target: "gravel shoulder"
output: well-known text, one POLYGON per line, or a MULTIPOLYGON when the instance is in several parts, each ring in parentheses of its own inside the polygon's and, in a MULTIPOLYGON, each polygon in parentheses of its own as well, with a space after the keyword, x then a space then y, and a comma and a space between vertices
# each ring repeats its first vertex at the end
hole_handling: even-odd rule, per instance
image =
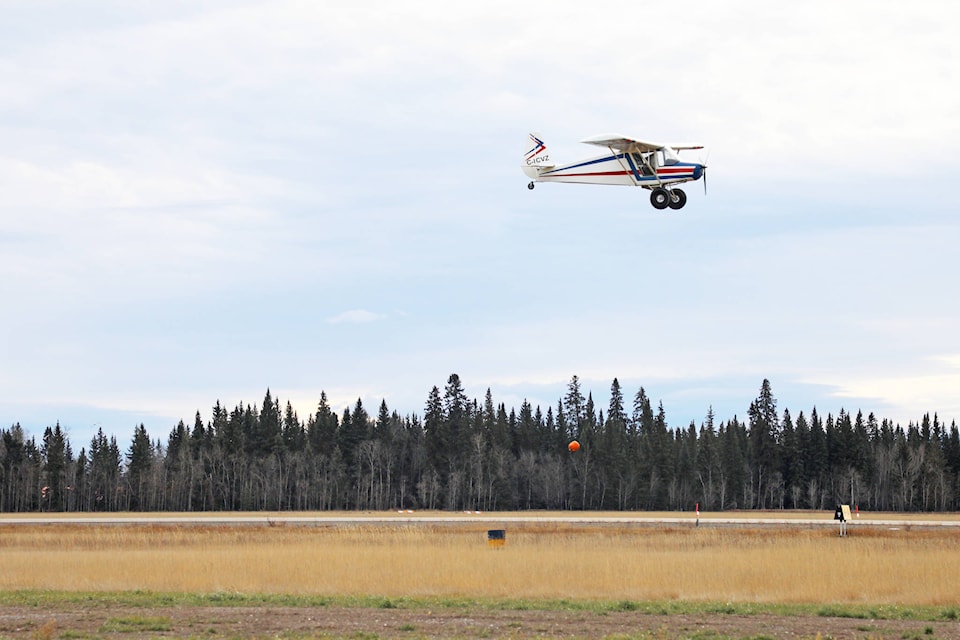
POLYGON ((249 638, 277 637, 426 638, 579 638, 634 637, 667 640, 694 638, 717 640, 728 638, 821 639, 936 639, 960 637, 960 621, 877 620, 807 616, 701 614, 693 615, 657 615, 634 612, 614 612, 460 609, 392 609, 331 606, 315 607, 245 607, 179 606, 147 608, 93 604, 89 607, 71 603, 46 606, 0 606, 0 638, 51 640, 55 638, 121 638, 133 640, 162 637, 249 638))

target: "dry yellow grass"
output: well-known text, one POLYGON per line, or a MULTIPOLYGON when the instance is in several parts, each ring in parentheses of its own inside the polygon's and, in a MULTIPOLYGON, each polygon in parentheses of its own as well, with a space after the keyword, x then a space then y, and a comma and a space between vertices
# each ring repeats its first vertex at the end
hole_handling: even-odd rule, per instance
POLYGON ((834 530, 786 527, 755 528, 580 526, 546 523, 508 526, 506 546, 496 549, 487 546, 486 528, 478 525, 369 525, 345 527, 184 526, 6 525, 0 521, 0 590, 35 589, 93 591, 150 590, 155 591, 319 594, 330 595, 439 596, 656 600, 669 599, 745 602, 812 602, 935 605, 957 604, 960 591, 960 534, 952 530, 902 530, 860 529, 843 539, 834 530))

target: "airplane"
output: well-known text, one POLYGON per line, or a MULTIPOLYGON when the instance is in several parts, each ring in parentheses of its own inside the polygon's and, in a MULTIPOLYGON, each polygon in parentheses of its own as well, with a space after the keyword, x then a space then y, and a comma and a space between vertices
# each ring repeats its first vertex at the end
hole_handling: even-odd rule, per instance
POLYGON ((572 163, 559 165, 552 160, 545 144, 539 134, 531 133, 528 138, 521 168, 531 180, 527 188, 533 190, 536 182, 557 182, 590 184, 640 186, 651 191, 651 204, 657 209, 681 209, 686 203, 687 197, 684 191, 673 186, 703 177, 706 191, 705 165, 701 163, 682 162, 678 156, 677 151, 703 149, 702 145, 665 145, 640 140, 617 134, 599 135, 585 139, 580 142, 607 148, 610 153, 572 163))

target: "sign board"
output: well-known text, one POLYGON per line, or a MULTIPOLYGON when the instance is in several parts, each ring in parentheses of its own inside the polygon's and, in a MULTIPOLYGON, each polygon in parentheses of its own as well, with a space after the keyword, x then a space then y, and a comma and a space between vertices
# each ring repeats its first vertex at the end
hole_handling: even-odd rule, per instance
POLYGON ((492 547, 499 547, 505 545, 505 538, 506 530, 488 530, 488 545, 492 547))
POLYGON ((834 518, 840 522, 840 536, 846 536, 846 531, 847 523, 851 518, 851 511, 849 505, 837 505, 834 518))

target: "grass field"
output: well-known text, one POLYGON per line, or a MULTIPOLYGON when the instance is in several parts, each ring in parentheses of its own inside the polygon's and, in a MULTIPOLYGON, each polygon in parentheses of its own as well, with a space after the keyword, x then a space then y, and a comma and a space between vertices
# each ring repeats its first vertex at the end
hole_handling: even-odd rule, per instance
POLYGON ((547 522, 509 525, 505 547, 493 548, 487 544, 485 525, 365 525, 330 527, 293 526, 153 525, 11 525, 0 519, 0 591, 53 591, 275 594, 402 598, 467 597, 492 599, 727 602, 736 603, 819 603, 939 607, 960 605, 960 532, 951 528, 889 530, 881 527, 857 529, 844 539, 832 528, 778 526, 722 528, 680 526, 644 527, 616 524, 599 527, 547 522))

